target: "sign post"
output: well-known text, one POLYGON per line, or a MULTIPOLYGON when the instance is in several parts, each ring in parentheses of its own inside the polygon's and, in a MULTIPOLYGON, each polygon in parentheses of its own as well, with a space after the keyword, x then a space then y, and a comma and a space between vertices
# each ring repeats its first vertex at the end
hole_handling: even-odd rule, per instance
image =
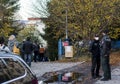
POLYGON ((65 46, 65 57, 73 57, 73 46, 65 46))
POLYGON ((62 59, 62 54, 63 50, 62 45, 62 41, 63 40, 59 39, 58 44, 58 59, 62 59))

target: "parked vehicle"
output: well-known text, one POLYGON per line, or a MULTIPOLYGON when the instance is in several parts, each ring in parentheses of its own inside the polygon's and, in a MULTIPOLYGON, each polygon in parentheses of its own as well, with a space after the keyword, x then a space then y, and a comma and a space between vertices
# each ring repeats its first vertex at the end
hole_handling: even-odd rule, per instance
POLYGON ((32 72, 30 68, 24 61, 21 57, 15 54, 11 53, 8 52, 4 50, 0 50, 0 84, 38 84, 38 81, 36 77, 33 72, 32 72))

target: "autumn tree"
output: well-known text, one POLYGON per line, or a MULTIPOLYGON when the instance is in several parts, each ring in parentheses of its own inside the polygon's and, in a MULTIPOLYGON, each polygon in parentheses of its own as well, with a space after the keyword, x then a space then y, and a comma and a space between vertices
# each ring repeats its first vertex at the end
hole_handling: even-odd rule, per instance
MULTIPOLYGON (((65 34, 65 25, 66 25, 65 21, 66 15, 65 11, 67 10, 68 12, 67 16, 68 18, 68 33, 71 38, 72 35, 72 38, 77 38, 77 36, 81 36, 87 39, 88 37, 88 39, 92 37, 93 37, 94 34, 97 33, 99 34, 102 30, 107 29, 109 30, 112 27, 114 20, 118 20, 115 22, 119 22, 119 5, 120 1, 118 0, 90 0, 63 0, 55 1, 57 0, 52 0, 47 4, 48 8, 46 11, 50 14, 47 14, 48 16, 46 22, 45 21, 46 26, 50 26, 48 25, 52 24, 52 30, 54 30, 55 36, 53 37, 58 38, 62 35, 60 34, 65 34)), ((40 13, 38 14, 44 13, 46 15, 46 13, 38 10, 36 11, 40 13)), ((43 8, 42 10, 44 11, 43 8)))
MULTIPOLYGON (((47 5, 47 9, 45 9, 45 11, 50 14, 46 14, 47 13, 43 12, 42 13, 44 13, 47 15, 47 18, 43 20, 46 25, 45 34, 46 39, 48 43, 48 45, 52 45, 51 46, 50 50, 54 45, 57 49, 57 43, 59 38, 61 38, 65 39, 66 31, 65 33, 66 27, 66 16, 67 16, 68 23, 67 21, 68 36, 73 40, 71 41, 75 42, 78 37, 80 37, 84 38, 86 40, 92 39, 95 34, 96 34, 100 35, 101 31, 106 30, 106 29, 110 31, 109 33, 113 39, 114 37, 115 39, 119 37, 120 27, 119 23, 120 21, 120 0, 50 0, 47 5), (66 12, 67 10, 67 14, 66 12)), ((42 11, 37 10, 37 13, 41 14, 42 11)), ((37 3, 40 5, 42 4, 37 3)))
POLYGON ((120 0, 117 0, 114 4, 114 12, 111 14, 113 14, 112 19, 112 24, 110 25, 111 29, 111 32, 109 33, 111 37, 115 40, 120 40, 120 0))
POLYGON ((20 0, 0 0, 0 32, 1 30, 0 35, 3 35, 7 37, 9 34, 15 30, 12 26, 13 21, 13 17, 16 12, 19 8, 19 6, 18 1, 20 0))

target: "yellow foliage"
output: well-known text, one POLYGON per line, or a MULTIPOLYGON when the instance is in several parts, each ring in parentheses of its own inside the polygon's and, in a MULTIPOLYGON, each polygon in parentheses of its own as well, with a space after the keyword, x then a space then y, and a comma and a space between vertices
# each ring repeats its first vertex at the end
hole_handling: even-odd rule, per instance
POLYGON ((9 33, 14 30, 10 27, 10 25, 6 23, 3 25, 3 28, 0 28, 0 32, 1 30, 0 35, 2 35, 8 37, 9 37, 9 33))
MULTIPOLYGON (((50 5, 50 10, 49 8, 50 14, 50 16, 46 22, 47 26, 51 27, 53 34, 54 32, 56 36, 52 36, 54 37, 58 37, 62 35, 62 34, 65 35, 65 31, 64 33, 66 26, 66 15, 67 17, 67 18, 68 35, 73 37, 72 38, 76 38, 77 35, 87 38, 92 38, 95 33, 99 33, 107 27, 109 30, 109 26, 111 26, 113 21, 113 17, 115 18, 117 17, 120 21, 119 17, 120 18, 118 14, 120 13, 116 13, 116 8, 120 6, 114 4, 119 3, 120 3, 120 0, 52 0, 49 5, 50 5), (73 36, 73 32, 76 32, 75 35, 73 36), (65 10, 66 11, 67 9, 67 14, 66 14, 65 10)), ((116 38, 118 34, 117 32, 116 35, 112 37, 116 38)))
POLYGON ((112 32, 109 33, 112 39, 113 38, 114 39, 119 38, 120 34, 120 28, 114 28, 113 27, 112 32))

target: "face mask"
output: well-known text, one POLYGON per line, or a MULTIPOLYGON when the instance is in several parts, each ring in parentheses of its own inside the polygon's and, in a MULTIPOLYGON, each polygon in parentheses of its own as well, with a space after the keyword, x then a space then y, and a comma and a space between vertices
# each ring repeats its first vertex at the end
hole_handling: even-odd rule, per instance
POLYGON ((95 37, 95 40, 99 40, 99 37, 95 37))

